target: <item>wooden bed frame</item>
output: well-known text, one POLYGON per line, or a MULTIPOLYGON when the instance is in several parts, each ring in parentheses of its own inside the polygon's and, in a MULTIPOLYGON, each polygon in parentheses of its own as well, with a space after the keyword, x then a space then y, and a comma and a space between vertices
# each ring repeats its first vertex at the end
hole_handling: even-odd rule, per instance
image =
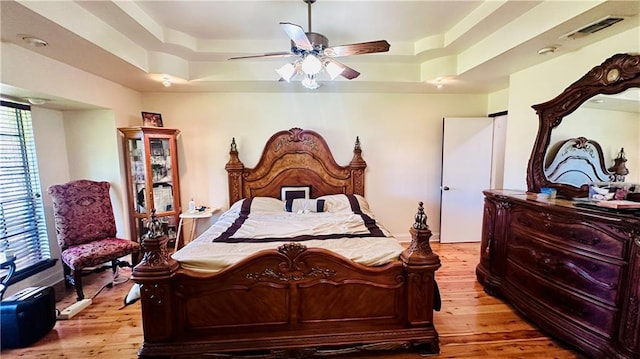
POLYGON ((588 139, 584 137, 578 137, 569 139, 558 144, 549 152, 549 164, 545 166, 545 173, 548 179, 555 183, 561 183, 571 185, 577 187, 594 182, 608 182, 617 180, 615 174, 608 171, 605 165, 604 155, 601 146, 596 141, 588 139))
MULTIPOLYGON (((438 335, 433 323, 435 272, 440 266, 439 257, 432 252, 429 243, 430 233, 421 203, 411 230, 412 243, 397 260, 382 266, 370 267, 358 264, 325 249, 305 247, 304 242, 286 244, 277 249, 261 251, 226 269, 213 274, 204 274, 183 269, 170 257, 166 247, 167 238, 146 238, 143 243, 145 253, 141 262, 133 269, 133 280, 140 285, 144 341, 139 351, 139 357, 192 357, 206 354, 212 357, 250 357, 299 358, 308 356, 397 349, 405 350, 412 349, 430 353, 439 353, 438 335)), ((248 196, 263 196, 280 197, 280 186, 312 185, 312 197, 338 193, 364 195, 364 171, 366 165, 357 139, 352 160, 345 168, 336 163, 324 139, 316 132, 294 128, 278 132, 269 139, 256 168, 245 168, 239 158, 234 139, 227 165, 230 203, 248 196)))

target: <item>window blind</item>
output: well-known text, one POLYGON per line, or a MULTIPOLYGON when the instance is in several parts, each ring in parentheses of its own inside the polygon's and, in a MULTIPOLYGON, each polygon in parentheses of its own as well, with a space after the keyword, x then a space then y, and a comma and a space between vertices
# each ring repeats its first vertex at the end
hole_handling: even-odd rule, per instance
POLYGON ((29 106, 2 101, 0 105, 0 247, 16 255, 16 276, 18 280, 26 273, 33 273, 34 268, 47 268, 42 264, 50 263, 50 251, 43 208, 30 108, 29 106))

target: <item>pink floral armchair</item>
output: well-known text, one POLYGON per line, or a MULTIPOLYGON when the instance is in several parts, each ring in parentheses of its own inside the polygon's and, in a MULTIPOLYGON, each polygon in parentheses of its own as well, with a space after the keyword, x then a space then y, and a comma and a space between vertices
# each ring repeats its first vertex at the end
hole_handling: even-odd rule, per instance
POLYGON ((141 246, 136 242, 125 239, 116 238, 116 228, 112 205, 109 194, 110 184, 104 181, 99 182, 88 180, 77 180, 60 185, 53 185, 48 188, 48 193, 52 196, 57 239, 60 246, 66 284, 75 286, 78 301, 84 298, 82 287, 82 276, 84 268, 95 267, 111 261, 114 274, 118 265, 124 265, 118 259, 132 253, 136 258, 141 246))

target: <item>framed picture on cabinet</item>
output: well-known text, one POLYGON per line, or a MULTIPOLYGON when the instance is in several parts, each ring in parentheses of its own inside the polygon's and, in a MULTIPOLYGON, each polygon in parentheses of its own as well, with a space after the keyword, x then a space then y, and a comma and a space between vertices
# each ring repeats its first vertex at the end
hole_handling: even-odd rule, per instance
POLYGON ((143 126, 156 127, 163 127, 163 123, 161 114, 159 113, 145 112, 141 112, 143 121, 143 126))

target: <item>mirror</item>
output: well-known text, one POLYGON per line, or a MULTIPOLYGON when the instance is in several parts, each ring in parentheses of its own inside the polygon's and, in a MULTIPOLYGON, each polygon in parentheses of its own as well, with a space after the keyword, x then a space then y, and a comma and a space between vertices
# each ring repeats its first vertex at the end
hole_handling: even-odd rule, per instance
POLYGON ((626 159, 626 166, 631 171, 625 180, 638 183, 640 168, 640 76, 640 55, 616 54, 591 70, 584 76, 551 101, 533 106, 539 116, 539 129, 529 161, 527 180, 528 191, 537 192, 543 187, 556 188, 558 196, 569 197, 587 197, 589 180, 582 179, 562 180, 555 176, 549 168, 564 141, 571 139, 577 139, 571 145, 575 147, 585 146, 586 152, 591 153, 601 150, 602 155, 594 154, 602 163, 598 165, 596 159, 587 165, 600 168, 603 176, 612 175, 611 169, 623 146, 626 159))
POLYGON ((640 157, 640 88, 631 88, 619 94, 609 95, 596 95, 585 102, 572 113, 565 117, 559 125, 551 130, 550 145, 545 154, 545 174, 551 182, 569 184, 579 187, 585 183, 610 181, 640 183, 640 165, 637 161, 640 157), (593 148, 585 148, 583 155, 594 154, 590 161, 579 161, 575 159, 567 159, 559 154, 566 152, 578 152, 562 146, 568 139, 583 137, 591 142, 584 145, 589 146, 592 142, 593 148), (622 156, 625 160, 624 167, 613 169, 616 159, 622 156), (589 167, 594 164, 599 164, 594 168, 589 167), (566 167, 569 171, 562 171, 566 167), (602 163, 597 162, 602 159, 602 163))

